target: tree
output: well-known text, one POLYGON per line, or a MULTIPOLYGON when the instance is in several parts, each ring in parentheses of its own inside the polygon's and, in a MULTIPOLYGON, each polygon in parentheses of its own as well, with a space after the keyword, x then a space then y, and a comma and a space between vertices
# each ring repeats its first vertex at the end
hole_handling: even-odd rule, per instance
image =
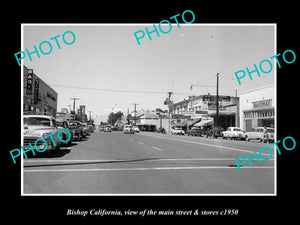
POLYGON ((108 124, 113 125, 115 124, 117 120, 121 120, 121 119, 123 115, 124 114, 120 111, 119 111, 116 113, 111 112, 108 117, 108 121, 107 119, 108 124))

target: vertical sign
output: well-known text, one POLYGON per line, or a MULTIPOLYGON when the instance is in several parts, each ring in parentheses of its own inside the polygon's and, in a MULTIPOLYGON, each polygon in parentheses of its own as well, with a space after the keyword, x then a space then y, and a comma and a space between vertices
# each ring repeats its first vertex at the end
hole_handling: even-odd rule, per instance
POLYGON ((39 89, 39 79, 35 79, 34 88, 34 102, 32 103, 37 104, 38 103, 38 99, 39 89))
POLYGON ((27 82, 26 87, 26 95, 32 95, 32 91, 33 79, 33 71, 32 69, 28 69, 27 81, 26 84, 27 82))

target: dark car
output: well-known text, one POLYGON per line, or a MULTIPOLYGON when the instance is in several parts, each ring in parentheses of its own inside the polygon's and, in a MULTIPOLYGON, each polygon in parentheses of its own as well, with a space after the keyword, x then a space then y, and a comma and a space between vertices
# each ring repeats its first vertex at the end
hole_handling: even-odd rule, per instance
POLYGON ((201 136, 202 132, 200 127, 192 127, 190 130, 186 131, 186 134, 189 136, 201 136))
POLYGON ((212 127, 211 129, 207 130, 206 135, 207 139, 208 137, 215 138, 222 137, 222 133, 224 130, 224 128, 217 126, 212 127))
POLYGON ((81 141, 83 137, 83 129, 79 121, 76 121, 73 120, 69 121, 69 129, 71 132, 73 136, 73 140, 79 140, 81 141))
MULTIPOLYGON (((59 129, 64 128, 64 129, 68 129, 71 134, 71 136, 68 142, 62 143, 60 144, 70 146, 72 145, 73 136, 75 136, 71 133, 75 132, 68 128, 70 127, 69 126, 67 120, 66 120, 62 118, 57 118, 56 120, 56 124, 59 129)), ((69 135, 66 131, 62 131, 61 133, 61 137, 63 140, 67 140, 69 135)))

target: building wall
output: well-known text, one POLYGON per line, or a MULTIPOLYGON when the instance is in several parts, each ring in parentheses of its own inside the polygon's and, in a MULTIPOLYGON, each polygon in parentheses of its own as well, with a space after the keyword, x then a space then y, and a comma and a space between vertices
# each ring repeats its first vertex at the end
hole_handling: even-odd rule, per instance
POLYGON ((273 126, 275 121, 275 103, 276 105, 275 96, 276 96, 274 86, 270 85, 265 87, 241 93, 240 96, 240 128, 248 132, 252 127, 261 126, 273 126))
POLYGON ((162 127, 166 130, 168 130, 169 123, 169 119, 167 118, 160 118, 159 115, 155 114, 145 114, 138 117, 137 124, 140 125, 154 125, 156 129, 160 129, 160 123, 162 127))
POLYGON ((25 65, 23 68, 24 77, 23 75, 23 110, 24 114, 29 113, 48 114, 53 116, 56 117, 58 95, 56 91, 54 90, 34 73, 34 70, 32 75, 33 77, 32 82, 33 80, 32 87, 32 93, 27 95, 26 91, 28 74, 28 69, 25 65), (34 103, 34 99, 35 91, 37 90, 34 84, 37 79, 39 80, 38 89, 38 96, 37 101, 38 102, 34 103))

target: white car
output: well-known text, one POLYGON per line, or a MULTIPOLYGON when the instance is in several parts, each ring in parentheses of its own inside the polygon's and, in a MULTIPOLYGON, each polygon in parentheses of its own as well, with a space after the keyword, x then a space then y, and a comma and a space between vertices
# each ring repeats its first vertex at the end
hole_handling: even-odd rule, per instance
POLYGON ((139 126, 133 126, 133 128, 134 132, 139 133, 140 131, 138 127, 139 126))
POLYGON ((185 133, 182 129, 178 127, 175 127, 171 129, 171 133, 172 135, 175 134, 180 135, 184 135, 185 133))
POLYGON ((33 147, 34 145, 36 140, 43 138, 47 143, 47 146, 46 144, 42 142, 38 142, 37 147, 40 150, 44 150, 50 152, 50 150, 59 150, 60 148, 61 143, 59 139, 58 138, 57 134, 59 130, 56 124, 56 121, 54 117, 45 115, 24 115, 23 117, 24 131, 23 133, 24 137, 24 146, 23 146, 25 150, 29 149, 30 147, 29 142, 33 147), (55 132, 56 134, 50 137, 49 135, 53 133, 55 132))
POLYGON ((132 125, 124 125, 123 133, 127 134, 126 133, 134 134, 134 131, 132 125))
POLYGON ((246 137, 245 137, 247 141, 254 140, 258 140, 262 142, 264 138, 264 136, 266 132, 266 128, 262 127, 255 127, 257 128, 253 128, 250 130, 252 131, 246 132, 246 137))
POLYGON ((227 138, 231 138, 232 140, 235 139, 240 139, 244 140, 246 136, 245 132, 241 129, 238 127, 228 127, 227 130, 222 132, 222 137, 223 139, 227 138))

